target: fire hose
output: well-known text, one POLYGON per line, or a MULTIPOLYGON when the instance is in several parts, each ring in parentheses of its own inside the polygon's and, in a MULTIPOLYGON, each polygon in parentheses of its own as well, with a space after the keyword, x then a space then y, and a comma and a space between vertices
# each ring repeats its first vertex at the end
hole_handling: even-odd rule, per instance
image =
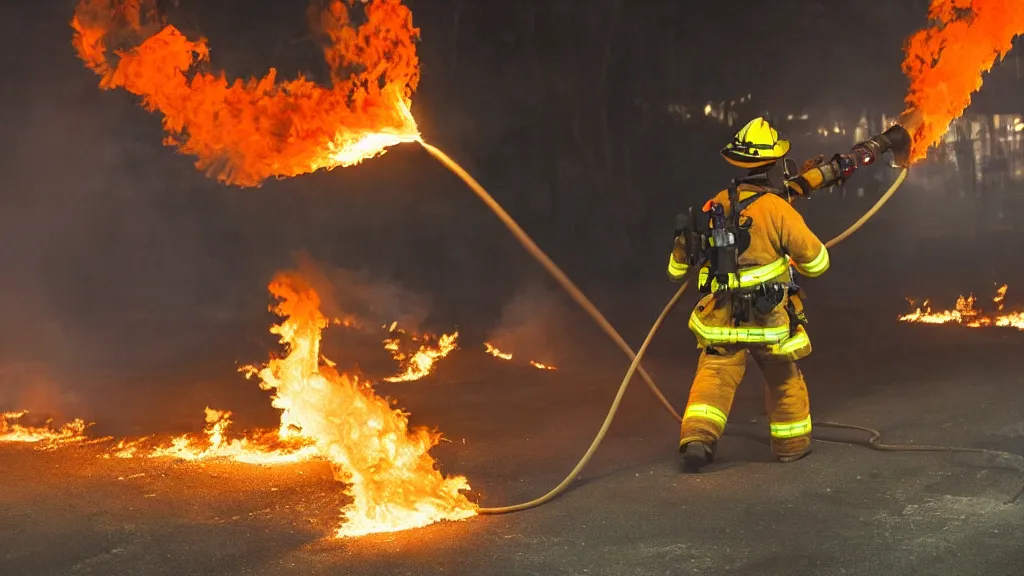
MULTIPOLYGON (((635 352, 598 309, 568 277, 474 178, 441 150, 421 140, 421 144, 427 152, 460 178, 495 214, 523 246, 555 279, 577 303, 631 360, 614 399, 602 424, 587 450, 570 473, 556 486, 540 497, 526 502, 500 507, 482 507, 477 510, 480 514, 493 515, 511 513, 541 506, 565 492, 590 461, 605 438, 634 375, 639 374, 659 402, 679 422, 681 418, 647 372, 639 365, 654 337, 667 317, 685 293, 691 281, 688 277, 671 298, 651 327, 639 350, 635 352)), ((936 452, 971 453, 1011 457, 1024 460, 1024 456, 1004 451, 976 448, 882 443, 882 433, 872 428, 829 421, 813 421, 814 426, 861 431, 869 435, 867 441, 827 441, 863 445, 876 450, 891 452, 936 452)), ((908 173, 908 168, 904 167, 892 185, 864 215, 845 230, 825 244, 827 248, 831 248, 855 233, 885 205, 902 185, 908 173)), ((1005 504, 1015 504, 1024 494, 1023 488, 1005 504)))

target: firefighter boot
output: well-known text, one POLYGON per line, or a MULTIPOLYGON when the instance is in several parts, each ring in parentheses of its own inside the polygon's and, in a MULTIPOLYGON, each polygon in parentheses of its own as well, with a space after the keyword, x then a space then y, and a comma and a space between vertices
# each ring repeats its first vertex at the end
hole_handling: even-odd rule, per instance
POLYGON ((801 459, 811 452, 811 444, 809 435, 799 438, 791 438, 784 441, 773 439, 772 446, 772 450, 780 463, 790 463, 801 459))
POLYGON ((713 462, 717 441, 705 438, 692 437, 694 438, 684 438, 680 443, 679 450, 682 455, 684 469, 689 472, 697 472, 704 466, 713 462))

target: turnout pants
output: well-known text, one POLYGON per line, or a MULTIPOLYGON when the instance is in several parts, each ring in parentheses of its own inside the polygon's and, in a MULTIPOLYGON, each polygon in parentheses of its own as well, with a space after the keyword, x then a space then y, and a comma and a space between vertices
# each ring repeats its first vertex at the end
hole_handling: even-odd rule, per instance
POLYGON ((809 450, 811 438, 811 423, 808 394, 803 375, 794 361, 770 354, 767 349, 757 347, 730 349, 712 347, 702 350, 681 426, 680 446, 688 442, 701 441, 709 444, 718 440, 724 432, 736 389, 745 374, 747 352, 752 355, 767 383, 766 398, 769 412, 772 454, 781 458, 798 456, 809 450))

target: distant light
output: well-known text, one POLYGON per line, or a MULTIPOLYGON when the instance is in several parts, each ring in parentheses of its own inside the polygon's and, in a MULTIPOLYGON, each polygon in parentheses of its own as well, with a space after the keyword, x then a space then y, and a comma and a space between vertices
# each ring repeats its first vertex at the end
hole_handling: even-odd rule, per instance
POLYGON ((807 120, 809 116, 805 113, 806 114, 803 114, 799 117, 801 121, 802 120, 807 120))
POLYGON ((704 108, 704 114, 707 116, 711 116, 713 112, 712 106, 709 102, 704 108))
POLYGON ((1018 119, 1018 123, 1015 124, 1013 128, 1015 132, 1019 132, 1024 131, 1024 123, 1021 123, 1018 119))
POLYGON ((787 120, 790 121, 791 121, 794 119, 794 115, 792 114, 788 114, 787 116, 787 120))

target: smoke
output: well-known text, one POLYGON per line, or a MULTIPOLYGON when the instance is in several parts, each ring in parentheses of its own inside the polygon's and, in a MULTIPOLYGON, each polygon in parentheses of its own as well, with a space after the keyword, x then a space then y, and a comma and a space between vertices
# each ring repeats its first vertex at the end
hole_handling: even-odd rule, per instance
POLYGON ((569 306, 560 290, 531 280, 504 306, 497 326, 488 333, 487 341, 502 351, 512 353, 515 358, 559 366, 571 360, 577 350, 574 333, 578 334, 579 318, 569 306))
POLYGON ((59 422, 65 422, 79 415, 82 405, 81 398, 62 384, 62 379, 55 375, 46 362, 15 361, 0 362, 0 411, 28 411, 29 415, 24 418, 22 424, 38 424, 42 420, 51 418, 59 422))
POLYGON ((295 254, 297 270, 320 295, 322 312, 329 318, 340 321, 348 327, 364 333, 379 334, 383 326, 396 322, 405 329, 419 331, 431 308, 431 298, 412 292, 395 282, 376 277, 366 271, 356 271, 335 267, 319 262, 303 251, 295 254))
POLYGON ((393 281, 367 271, 341 268, 317 260, 304 251, 293 254, 296 264, 296 272, 320 295, 320 311, 334 323, 326 332, 322 343, 324 355, 346 370, 359 372, 373 379, 393 375, 396 369, 395 362, 383 345, 383 339, 389 336, 388 328, 395 323, 408 335, 421 332, 432 308, 432 300, 393 281))

